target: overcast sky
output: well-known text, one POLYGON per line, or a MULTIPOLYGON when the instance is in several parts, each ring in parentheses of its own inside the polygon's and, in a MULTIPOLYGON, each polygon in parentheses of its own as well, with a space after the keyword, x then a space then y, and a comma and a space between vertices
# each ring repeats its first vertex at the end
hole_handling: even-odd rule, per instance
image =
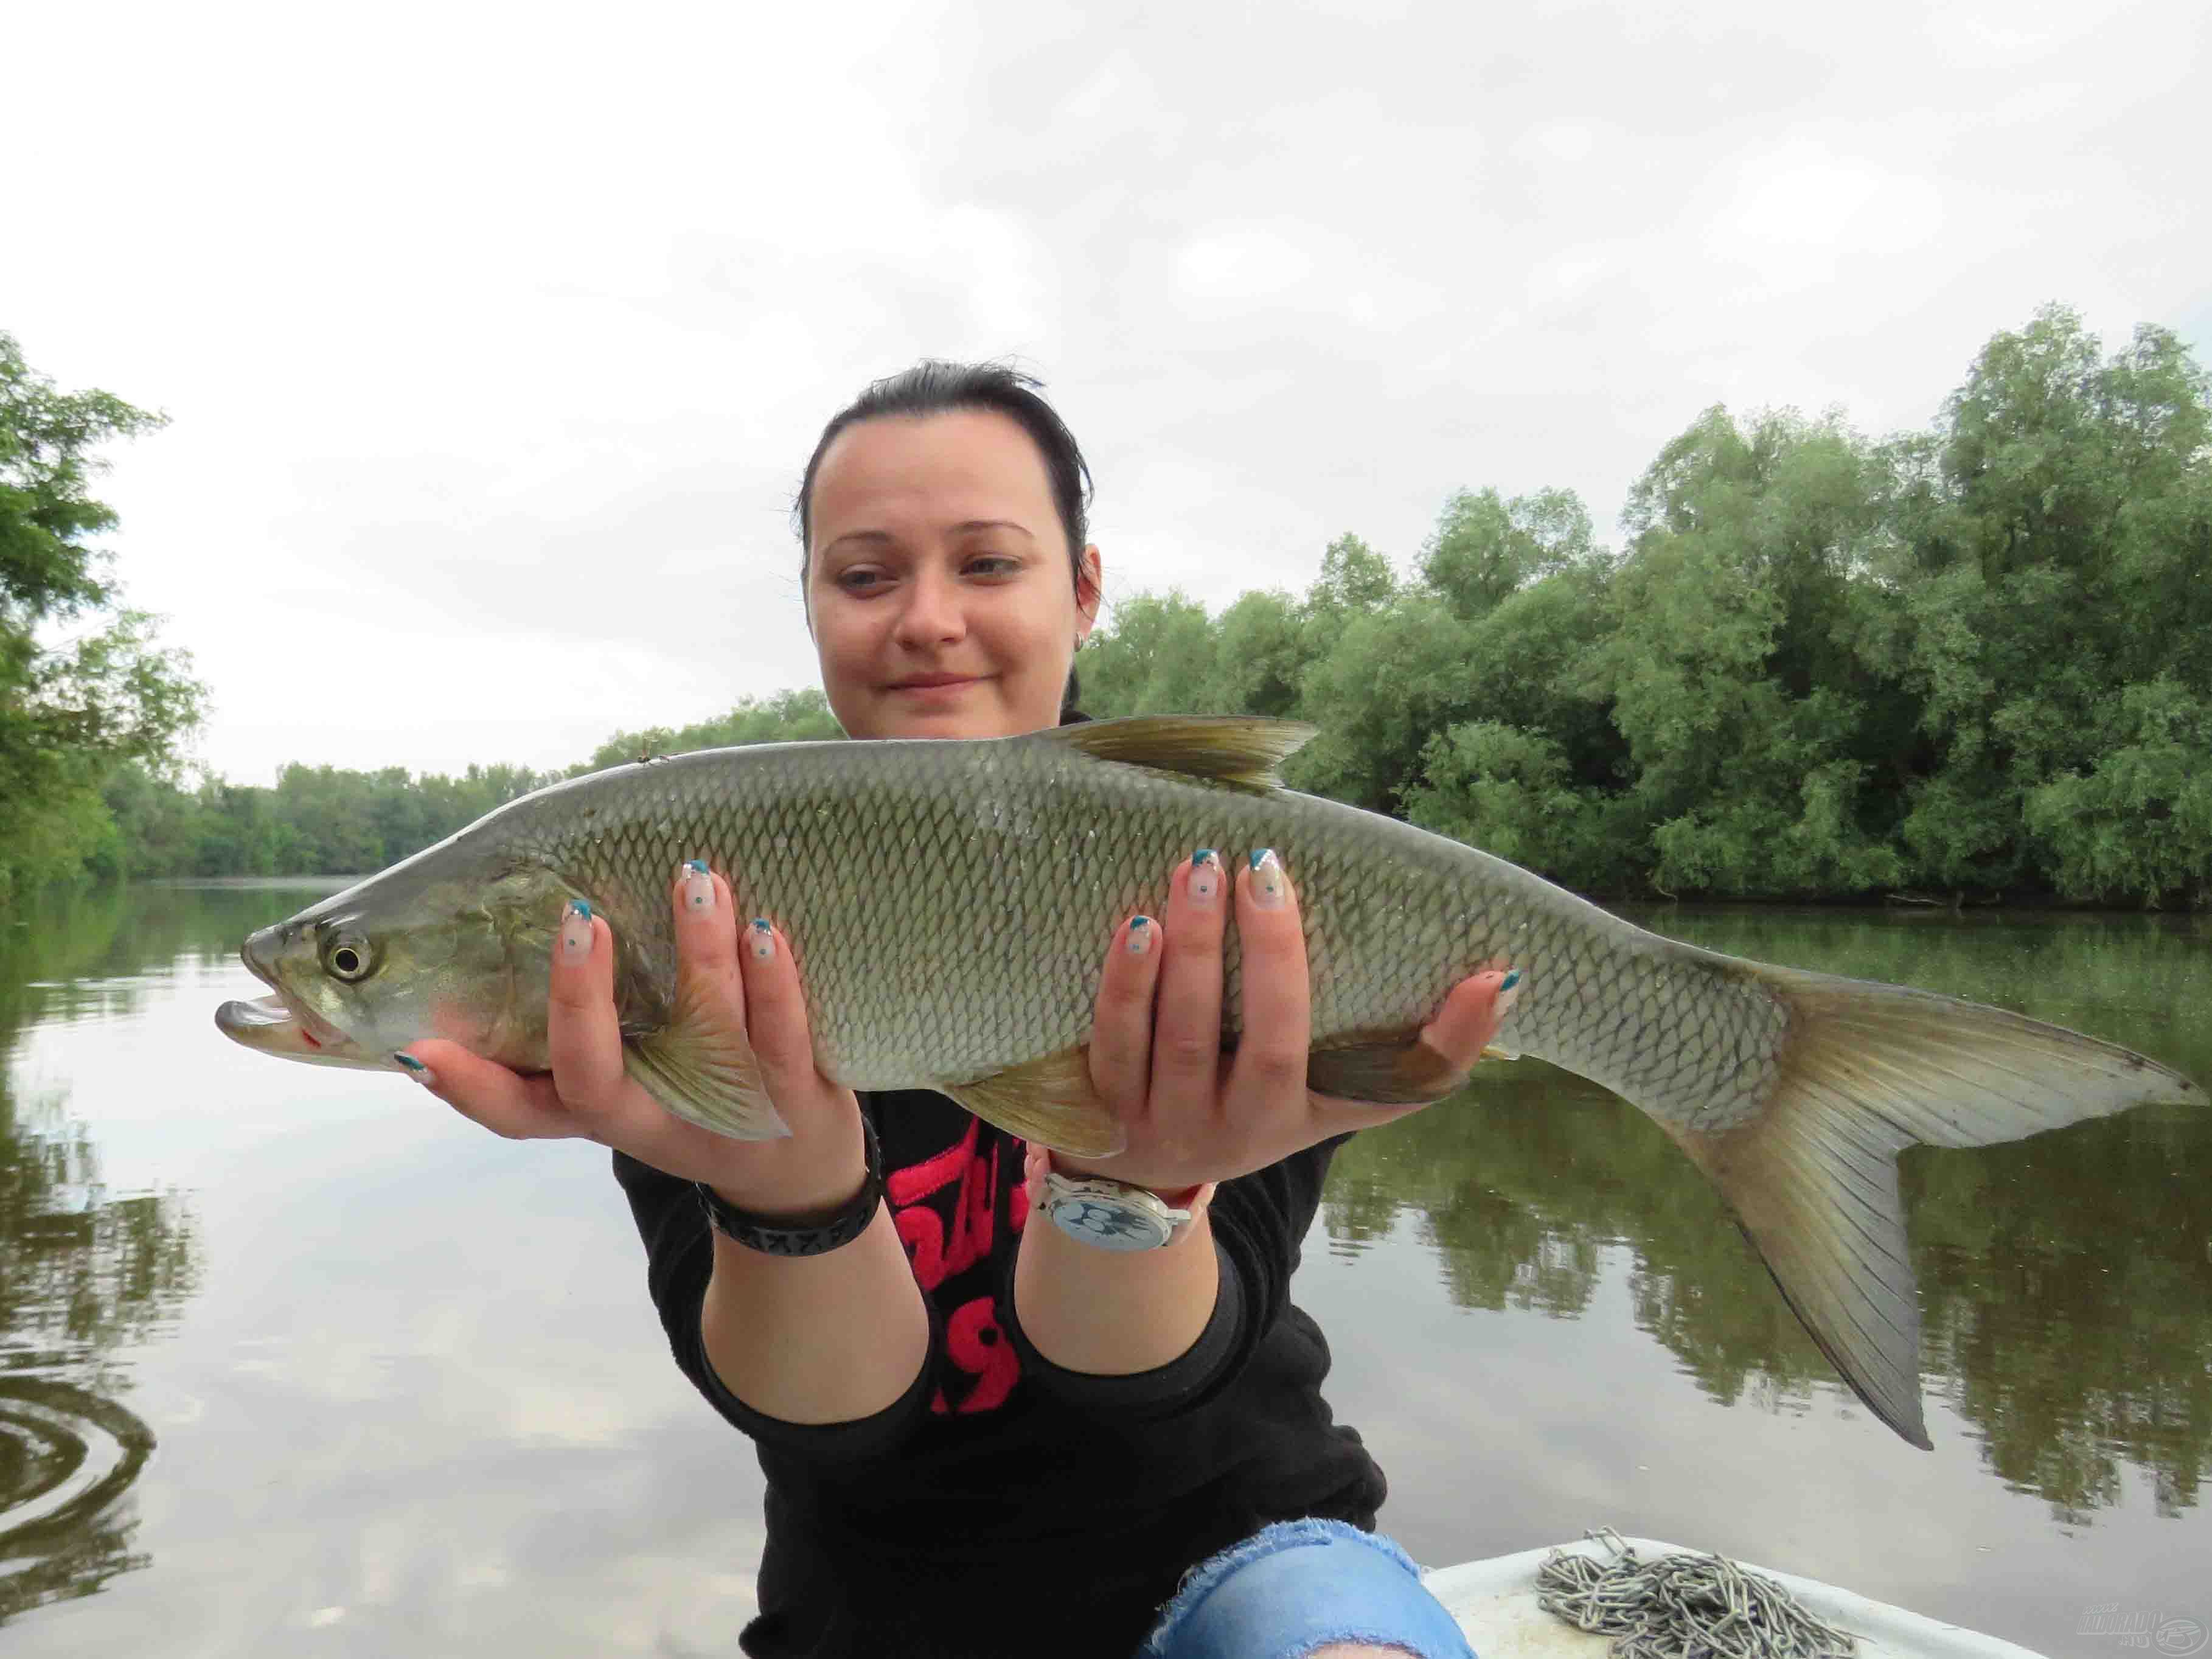
POLYGON ((132 602, 161 613, 215 694, 199 756, 236 781, 269 782, 284 760, 452 770, 473 759, 566 765, 617 729, 706 718, 744 696, 816 682, 797 598, 788 497, 821 422, 868 380, 924 356, 1013 356, 1043 377, 1092 459, 1109 593, 1176 586, 1218 607, 1250 586, 1302 588, 1343 530, 1409 560, 1453 488, 1576 488, 1609 536, 1629 483, 1705 405, 1838 407, 1869 432, 1926 422, 1987 337, 2063 300, 2117 346, 2138 321, 2162 322, 2212 357, 2212 219, 2203 167, 2208 9, 2198 0, 2130 5, 1998 0, 1838 4, 1172 4, 238 7, 87 3, 0 17, 11 157, 0 231, 0 327, 64 386, 100 386, 173 421, 117 453, 101 491, 125 515, 115 545, 132 602))

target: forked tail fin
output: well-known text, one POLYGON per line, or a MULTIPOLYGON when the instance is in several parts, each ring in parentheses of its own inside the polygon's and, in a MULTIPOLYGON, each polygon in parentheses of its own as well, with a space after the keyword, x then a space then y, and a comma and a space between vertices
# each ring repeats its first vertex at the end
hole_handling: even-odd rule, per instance
POLYGON ((1956 1148, 1999 1143, 2154 1101, 2205 1104, 2206 1092, 2182 1075, 2127 1049, 2001 1010, 1917 990, 1740 962, 1790 1013, 1777 1081, 1758 1115, 1711 1132, 1668 1124, 1669 1132, 1720 1188, 1792 1308, 1844 1380, 1879 1419, 1919 1448, 1930 1448, 1922 1414, 1918 1370, 1919 1310, 1897 1179, 1896 1156, 1914 1143, 1956 1148))

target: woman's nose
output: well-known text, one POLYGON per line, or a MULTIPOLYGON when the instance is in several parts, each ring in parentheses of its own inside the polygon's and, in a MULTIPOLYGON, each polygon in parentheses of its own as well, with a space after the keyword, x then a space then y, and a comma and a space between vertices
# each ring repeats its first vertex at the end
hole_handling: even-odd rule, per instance
POLYGON ((897 631, 900 643, 918 647, 933 647, 958 641, 965 633, 964 617, 956 586, 941 575, 931 572, 920 576, 909 586, 908 601, 901 614, 897 631))

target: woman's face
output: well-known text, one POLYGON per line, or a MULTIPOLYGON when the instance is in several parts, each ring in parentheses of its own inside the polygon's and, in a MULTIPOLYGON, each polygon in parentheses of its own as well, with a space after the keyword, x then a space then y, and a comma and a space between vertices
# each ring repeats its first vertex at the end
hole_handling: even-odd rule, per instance
POLYGON ((835 438, 817 470, 811 505, 812 536, 806 595, 826 692, 838 720, 854 738, 912 737, 980 738, 1017 734, 1055 726, 1074 651, 1092 627, 1099 593, 1097 549, 1084 550, 1085 580, 1079 594, 1042 456, 1021 425, 998 412, 963 410, 923 416, 883 416, 858 422, 835 438))

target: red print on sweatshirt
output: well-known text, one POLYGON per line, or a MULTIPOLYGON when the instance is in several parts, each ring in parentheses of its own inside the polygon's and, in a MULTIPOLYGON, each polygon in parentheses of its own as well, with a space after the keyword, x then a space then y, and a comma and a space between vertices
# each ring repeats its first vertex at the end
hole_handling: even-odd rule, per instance
POLYGON ((1011 1167, 1001 1166, 1003 1144, 994 1139, 988 1152, 980 1152, 981 1121, 971 1121, 959 1143, 918 1164, 890 1172, 885 1189, 917 1282, 942 1313, 945 1336, 944 1362, 931 1408, 937 1413, 971 1413, 991 1410, 1004 1403, 1019 1375, 1018 1359, 996 1316, 992 1255, 1000 1216, 1005 1213, 1009 1233, 1020 1232, 1026 1208, 1007 1188, 1020 1179, 1021 1151, 1007 1153, 1011 1167), (939 1290, 965 1274, 975 1278, 975 1284, 955 1285, 940 1299, 939 1290))

